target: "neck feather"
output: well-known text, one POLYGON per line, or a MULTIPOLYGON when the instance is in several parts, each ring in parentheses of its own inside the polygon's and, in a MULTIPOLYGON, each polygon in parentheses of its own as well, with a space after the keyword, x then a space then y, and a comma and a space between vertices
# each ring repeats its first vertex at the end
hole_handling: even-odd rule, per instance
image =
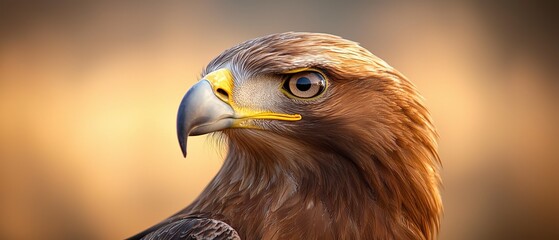
POLYGON ((341 143, 331 147, 329 151, 313 151, 314 148, 303 147, 296 141, 289 141, 280 136, 270 138, 270 133, 253 130, 229 133, 229 150, 224 165, 216 176, 200 196, 186 211, 192 213, 211 213, 229 223, 242 235, 263 237, 271 231, 281 231, 280 226, 296 229, 303 228, 299 234, 309 234, 310 227, 320 233, 320 228, 307 226, 305 222, 310 221, 324 226, 324 237, 357 239, 367 235, 371 239, 393 238, 402 239, 431 239, 434 230, 438 225, 438 193, 433 191, 433 174, 428 173, 430 166, 416 165, 409 165, 413 160, 416 155, 404 150, 384 152, 373 154, 366 150, 353 146, 347 149, 341 143), (254 219, 253 224, 247 224, 246 219, 254 219), (251 138, 250 144, 244 139, 251 138))

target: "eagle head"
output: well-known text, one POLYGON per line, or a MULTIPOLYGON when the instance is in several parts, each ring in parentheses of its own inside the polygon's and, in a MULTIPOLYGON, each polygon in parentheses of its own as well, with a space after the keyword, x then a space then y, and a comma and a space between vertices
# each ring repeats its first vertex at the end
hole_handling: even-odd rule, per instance
POLYGON ((442 205, 439 193, 439 159, 436 148, 436 133, 429 114, 413 84, 400 73, 385 62, 354 42, 328 34, 288 32, 266 36, 245 42, 225 51, 209 63, 203 72, 201 80, 188 91, 181 102, 178 114, 177 129, 180 146, 186 157, 187 136, 214 133, 226 142, 228 150, 223 167, 197 200, 181 214, 207 214, 230 224, 244 238, 285 238, 356 239, 433 239, 438 229, 442 205))

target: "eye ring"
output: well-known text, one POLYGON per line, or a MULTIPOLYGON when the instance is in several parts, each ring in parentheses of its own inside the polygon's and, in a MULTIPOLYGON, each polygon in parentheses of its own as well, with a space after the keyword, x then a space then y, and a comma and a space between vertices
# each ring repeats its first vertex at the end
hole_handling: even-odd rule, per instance
POLYGON ((326 77, 321 73, 317 71, 303 71, 291 75, 283 82, 282 88, 284 92, 287 96, 292 98, 307 99, 312 99, 317 97, 323 93, 326 88, 326 77))

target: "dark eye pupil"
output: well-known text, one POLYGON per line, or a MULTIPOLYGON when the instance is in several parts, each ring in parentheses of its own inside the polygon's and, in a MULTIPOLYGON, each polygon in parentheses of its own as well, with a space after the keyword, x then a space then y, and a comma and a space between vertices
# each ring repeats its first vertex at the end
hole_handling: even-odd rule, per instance
POLYGON ((297 79, 296 86, 299 91, 306 91, 310 89, 311 87, 311 80, 306 77, 302 77, 297 79))

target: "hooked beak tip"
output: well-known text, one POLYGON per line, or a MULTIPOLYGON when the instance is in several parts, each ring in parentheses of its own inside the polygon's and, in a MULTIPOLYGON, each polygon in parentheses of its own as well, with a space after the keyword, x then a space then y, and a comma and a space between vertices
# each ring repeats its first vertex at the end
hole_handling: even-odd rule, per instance
POLYGON ((179 130, 179 143, 182 153, 183 157, 186 158, 187 153, 187 149, 186 140, 188 136, 184 136, 179 130))
POLYGON ((177 121, 177 134, 179 143, 182 153, 182 154, 186 159, 187 150, 187 146, 186 142, 188 137, 188 133, 183 124, 185 117, 184 112, 183 105, 182 102, 179 111, 177 121))
POLYGON ((184 157, 187 155, 187 139, 189 136, 200 135, 213 132, 230 127, 233 124, 231 118, 235 113, 231 106, 215 95, 211 83, 207 80, 201 80, 187 91, 180 104, 177 117, 177 134, 181 150, 184 157))

